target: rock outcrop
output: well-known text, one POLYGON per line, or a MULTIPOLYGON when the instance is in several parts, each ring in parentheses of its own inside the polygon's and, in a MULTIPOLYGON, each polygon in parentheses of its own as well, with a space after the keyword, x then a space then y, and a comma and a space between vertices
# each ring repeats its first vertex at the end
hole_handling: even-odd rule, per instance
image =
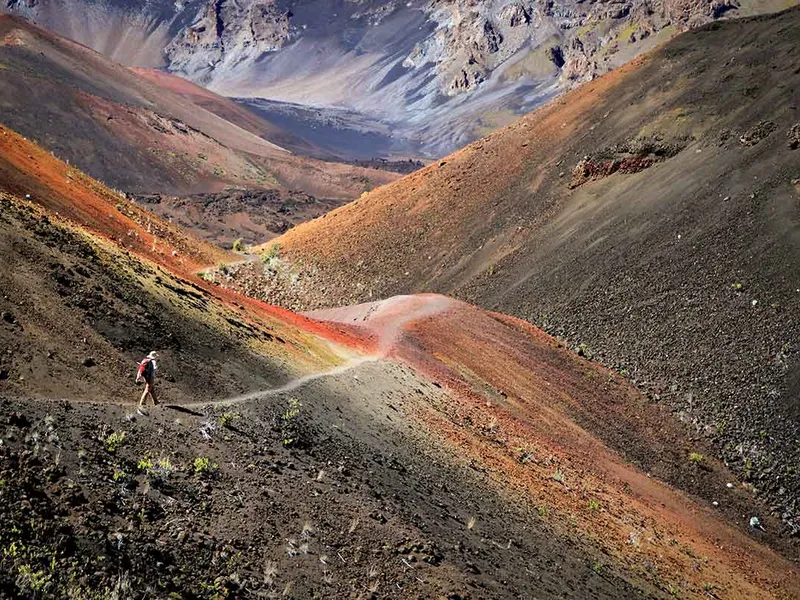
POLYGON ((179 72, 194 73, 210 68, 223 68, 226 64, 249 60, 256 60, 265 53, 279 50, 290 37, 290 23, 291 11, 278 9, 274 0, 253 0, 237 3, 220 0, 210 0, 193 23, 181 31, 164 50, 171 70, 179 72))
MULTIPOLYGON (((309 0, 184 0, 176 2, 165 0, 57 0, 44 4, 29 0, 5 0, 4 10, 19 13, 127 64, 164 68, 228 96, 266 99, 309 106, 346 108, 390 124, 397 138, 409 141, 425 140, 423 152, 439 156, 535 107, 559 92, 603 74, 679 32, 725 16, 741 14, 732 0, 532 0, 362 0, 328 4, 309 0)), ((759 2, 747 6, 747 15, 759 11, 759 2)))

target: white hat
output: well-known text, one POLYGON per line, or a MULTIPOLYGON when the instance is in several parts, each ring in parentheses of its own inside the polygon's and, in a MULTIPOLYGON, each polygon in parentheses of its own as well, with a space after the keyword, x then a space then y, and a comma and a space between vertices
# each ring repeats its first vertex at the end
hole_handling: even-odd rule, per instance
POLYGON ((156 351, 151 351, 147 356, 148 359, 153 359, 158 358, 158 355, 156 351))

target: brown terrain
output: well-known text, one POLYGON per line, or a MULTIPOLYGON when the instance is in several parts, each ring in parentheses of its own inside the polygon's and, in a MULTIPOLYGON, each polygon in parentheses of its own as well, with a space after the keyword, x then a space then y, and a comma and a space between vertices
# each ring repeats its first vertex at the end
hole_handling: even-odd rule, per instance
POLYGON ((440 292, 524 319, 557 336, 576 351, 615 370, 709 441, 720 459, 765 500, 787 536, 800 534, 800 440, 800 372, 797 349, 800 338, 800 232, 798 228, 800 97, 800 10, 793 9, 774 15, 713 24, 681 35, 661 48, 554 101, 513 124, 420 171, 279 237, 266 265, 243 264, 230 269, 221 280, 227 286, 294 310, 345 305, 422 291, 440 292))
MULTIPOLYGON (((304 194, 328 207, 340 204, 399 176, 387 171, 315 159, 296 154, 280 146, 282 141, 292 142, 290 149, 303 151, 304 143, 236 104, 171 76, 135 71, 113 63, 92 50, 39 29, 18 18, 0 15, 0 103, 3 123, 38 143, 58 156, 114 188, 133 194, 162 194, 166 197, 188 197, 183 203, 192 202, 192 194, 224 192, 231 187, 269 191, 273 206, 263 208, 276 220, 274 211, 285 202, 293 203, 296 194, 304 194)), ((263 240, 285 230, 261 228, 257 231, 263 240)), ((235 212, 223 216, 235 221, 245 217, 235 212)), ((204 219, 187 224, 202 231, 204 219)), ((229 244, 236 237, 224 239, 229 244)))
MULTIPOLYGON (((122 69, 80 46, 0 16, 0 78, 8 73, 9 89, 0 93, 9 121, 0 131, 0 597, 77 599, 424 598, 455 600, 509 598, 665 598, 800 599, 797 408, 799 154, 800 9, 770 17, 710 26, 691 33, 443 160, 370 193, 243 256, 209 243, 263 239, 328 206, 329 189, 355 195, 375 184, 378 171, 298 157, 266 140, 282 130, 230 103, 171 77, 122 69), (158 350, 158 406, 136 411, 135 364, 150 350, 158 350), (117 191, 80 170, 82 161, 142 186, 117 191), (54 135, 50 143, 25 128, 54 135), (275 182, 248 179, 267 172, 275 182)), ((272 4, 250 16, 284 22, 272 4)), ((261 35, 262 47, 282 41, 261 35)))
POLYGON ((798 595, 797 549, 752 490, 713 457, 708 440, 645 397, 615 372, 577 356, 560 342, 524 322, 436 295, 413 296, 303 316, 237 295, 194 274, 198 269, 234 258, 149 213, 5 127, 0 132, 0 243, 5 268, 0 273, 0 406, 0 588, 8 598, 492 598, 792 598, 798 595), (136 414, 135 361, 154 347, 161 353, 158 386, 163 404, 136 414))

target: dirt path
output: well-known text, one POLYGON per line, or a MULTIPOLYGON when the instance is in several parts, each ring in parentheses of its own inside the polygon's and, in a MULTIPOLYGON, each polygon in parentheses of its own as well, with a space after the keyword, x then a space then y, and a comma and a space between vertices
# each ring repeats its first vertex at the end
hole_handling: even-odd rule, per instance
POLYGON ((368 355, 351 360, 344 364, 332 369, 306 375, 290 381, 276 388, 252 392, 219 400, 178 405, 165 405, 166 407, 195 408, 210 406, 222 407, 240 404, 263 398, 293 391, 319 379, 338 376, 349 372, 367 363, 376 362, 383 359, 384 355, 368 355))
MULTIPOLYGON (((169 403, 159 405, 166 408, 191 409, 211 406, 218 407, 231 406, 293 391, 319 379, 339 376, 357 369, 363 365, 385 360, 402 338, 404 330, 414 322, 440 314, 451 308, 453 303, 450 298, 434 294, 424 294, 413 296, 400 296, 372 303, 307 313, 308 317, 323 321, 328 320, 335 322, 357 324, 370 321, 370 332, 378 337, 377 350, 373 353, 359 356, 331 369, 308 374, 289 381, 277 387, 260 390, 217 400, 182 404, 169 403)), ((75 404, 129 406, 137 402, 120 402, 80 399, 62 399, 41 399, 42 402, 67 402, 75 404)))
POLYGON ((305 315, 311 318, 346 323, 370 322, 370 331, 378 336, 378 347, 375 353, 354 358, 335 368, 303 376, 272 389, 262 390, 209 402, 202 402, 180 405, 184 408, 198 408, 206 406, 231 406, 271 396, 293 391, 319 379, 338 376, 354 370, 367 363, 377 362, 386 359, 391 351, 401 340, 406 327, 414 322, 440 314, 451 308, 453 301, 445 296, 433 294, 410 296, 400 296, 372 303, 349 307, 311 312, 305 315))

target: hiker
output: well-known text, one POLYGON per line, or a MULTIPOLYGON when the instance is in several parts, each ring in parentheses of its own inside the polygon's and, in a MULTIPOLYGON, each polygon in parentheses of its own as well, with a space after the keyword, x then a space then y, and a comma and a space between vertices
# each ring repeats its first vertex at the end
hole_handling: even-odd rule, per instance
POLYGON ((158 355, 155 351, 151 351, 138 365, 136 380, 137 383, 145 382, 145 387, 138 405, 138 409, 142 411, 145 400, 148 395, 152 401, 154 407, 158 403, 154 391, 155 375, 157 368, 156 359, 158 355))

